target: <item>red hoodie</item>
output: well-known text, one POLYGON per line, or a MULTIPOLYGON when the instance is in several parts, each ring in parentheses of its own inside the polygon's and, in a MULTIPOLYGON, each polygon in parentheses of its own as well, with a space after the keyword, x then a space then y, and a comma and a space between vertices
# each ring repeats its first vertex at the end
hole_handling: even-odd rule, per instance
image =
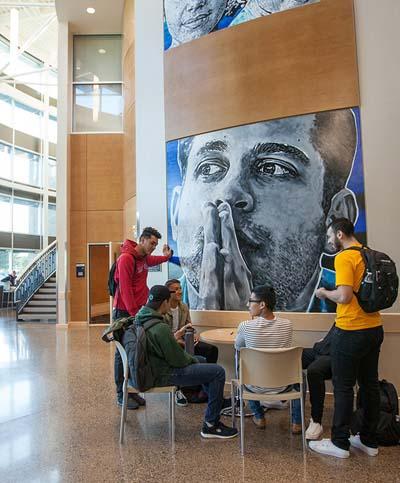
POLYGON ((113 307, 122 310, 126 311, 133 317, 147 301, 149 290, 147 286, 147 281, 148 267, 155 266, 167 261, 170 258, 166 256, 140 256, 136 250, 137 243, 128 239, 123 244, 121 250, 121 254, 118 259, 116 268, 114 278, 118 285, 114 300, 113 307))

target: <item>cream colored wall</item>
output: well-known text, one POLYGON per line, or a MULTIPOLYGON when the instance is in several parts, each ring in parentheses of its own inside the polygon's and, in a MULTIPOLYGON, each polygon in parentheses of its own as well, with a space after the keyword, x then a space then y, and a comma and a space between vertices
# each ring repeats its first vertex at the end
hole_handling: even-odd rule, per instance
MULTIPOLYGON (((400 138, 399 134, 400 118, 400 98, 399 89, 400 67, 398 50, 400 43, 400 2, 396 0, 387 0, 380 2, 373 0, 355 0, 356 27, 361 101, 361 120, 364 161, 368 240, 370 245, 376 247, 392 256, 400 270, 400 217, 399 213, 400 197, 398 185, 400 178, 400 138)), ((400 312, 400 297, 390 312, 400 312)))

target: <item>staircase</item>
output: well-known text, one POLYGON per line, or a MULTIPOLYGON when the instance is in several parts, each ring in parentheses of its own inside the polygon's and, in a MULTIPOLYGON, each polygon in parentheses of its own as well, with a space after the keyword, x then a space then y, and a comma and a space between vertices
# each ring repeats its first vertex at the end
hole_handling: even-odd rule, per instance
POLYGON ((57 312, 57 296, 56 273, 56 257, 57 249, 56 240, 37 256, 20 277, 18 285, 15 290, 16 316, 17 320, 22 321, 31 321, 56 322, 57 312))
POLYGON ((57 302, 56 283, 56 277, 50 277, 34 294, 32 297, 22 309, 18 316, 18 320, 29 321, 35 321, 39 320, 43 321, 52 322, 56 321, 57 302))

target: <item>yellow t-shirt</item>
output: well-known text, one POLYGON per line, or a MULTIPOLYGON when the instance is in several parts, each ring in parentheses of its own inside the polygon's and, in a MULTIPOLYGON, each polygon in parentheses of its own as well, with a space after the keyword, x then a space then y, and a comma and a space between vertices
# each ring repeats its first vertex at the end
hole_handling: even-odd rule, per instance
MULTIPOLYGON (((364 312, 358 303, 356 296, 353 294, 352 301, 348 304, 337 304, 337 309, 336 326, 341 329, 346 330, 358 330, 376 327, 382 325, 381 318, 379 312, 371 313, 364 312)), ((336 285, 338 287, 342 285, 351 286, 354 292, 358 291, 360 286, 365 267, 360 253, 355 250, 344 250, 335 257, 336 285)), ((361 246, 361 244, 357 244, 353 246, 361 246)))

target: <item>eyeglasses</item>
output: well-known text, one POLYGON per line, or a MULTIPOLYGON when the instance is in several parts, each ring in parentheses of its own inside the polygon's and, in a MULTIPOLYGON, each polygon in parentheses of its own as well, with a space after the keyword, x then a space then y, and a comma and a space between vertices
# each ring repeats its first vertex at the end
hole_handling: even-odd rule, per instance
POLYGON ((260 303, 261 301, 262 300, 249 299, 248 301, 249 305, 251 303, 260 303))

